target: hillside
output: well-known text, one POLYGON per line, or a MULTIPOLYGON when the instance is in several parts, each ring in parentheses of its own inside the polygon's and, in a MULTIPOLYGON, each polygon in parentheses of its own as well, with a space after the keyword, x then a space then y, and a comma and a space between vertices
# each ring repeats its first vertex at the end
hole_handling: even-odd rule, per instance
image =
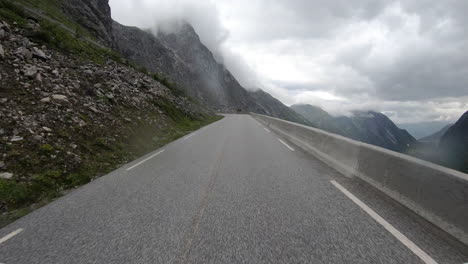
POLYGON ((371 111, 354 111, 352 117, 344 116, 334 117, 319 107, 308 105, 294 105, 290 107, 303 116, 316 127, 321 129, 367 143, 389 149, 394 151, 403 152, 412 144, 417 141, 405 130, 399 129, 388 117, 383 114, 371 111))
POLYGON ((202 126, 219 119, 212 111, 182 95, 176 86, 161 83, 155 75, 149 75, 137 70, 113 52, 94 45, 69 33, 66 29, 41 18, 33 18, 20 7, 9 2, 2 0, 0 6, 0 111, 0 226, 57 197, 76 187, 86 183, 148 152, 158 148, 202 126))
POLYGON ((305 104, 301 104, 299 105, 291 105, 291 109, 295 111, 305 118, 311 123, 313 127, 316 127, 329 132, 337 134, 344 134, 343 130, 335 124, 335 118, 325 111, 319 107, 305 104))
POLYGON ((77 23, 91 31, 104 44, 120 52, 124 57, 151 72, 158 73, 169 81, 177 84, 185 93, 217 112, 235 112, 240 109, 244 112, 251 111, 297 122, 306 122, 303 118, 267 93, 251 92, 242 87, 225 66, 217 62, 211 51, 203 44, 194 29, 189 24, 183 23, 173 32, 168 33, 160 32, 156 35, 150 32, 134 27, 124 26, 112 20, 111 13, 107 0, 67 0, 62 3, 62 9, 77 23))

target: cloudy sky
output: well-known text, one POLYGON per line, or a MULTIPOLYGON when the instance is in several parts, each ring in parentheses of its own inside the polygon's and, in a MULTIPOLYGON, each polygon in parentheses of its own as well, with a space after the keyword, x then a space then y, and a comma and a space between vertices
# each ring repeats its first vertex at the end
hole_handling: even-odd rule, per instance
POLYGON ((245 87, 260 87, 287 104, 306 103, 317 105, 334 114, 345 114, 354 109, 382 111, 398 124, 434 121, 441 123, 455 121, 468 107, 468 15, 468 0, 447 0, 443 1, 423 0, 388 1, 370 0, 210 0, 110 0, 114 19, 124 24, 148 28, 159 28, 166 20, 183 19, 192 24, 204 43, 221 58, 245 87))

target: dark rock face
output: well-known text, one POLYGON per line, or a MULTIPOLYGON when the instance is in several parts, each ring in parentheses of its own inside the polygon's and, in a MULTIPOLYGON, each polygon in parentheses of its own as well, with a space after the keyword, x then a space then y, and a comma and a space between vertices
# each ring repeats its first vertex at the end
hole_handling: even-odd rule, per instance
POLYGON ((388 117, 383 114, 371 111, 364 112, 360 111, 355 111, 351 117, 344 116, 334 117, 329 114, 321 108, 309 105, 295 105, 290 107, 306 118, 315 126, 320 129, 374 145, 395 151, 401 152, 405 151, 407 147, 417 141, 405 130, 398 128, 388 117))
POLYGON ((73 19, 73 20, 87 29, 103 43, 112 47, 113 43, 112 26, 111 10, 107 0, 63 0, 62 5, 63 11, 73 19))
POLYGON ((440 139, 439 148, 441 156, 441 161, 443 165, 468 173, 468 110, 462 116, 440 139))
POLYGON ((355 112, 354 116, 350 117, 356 129, 356 133, 359 134, 360 140, 364 142, 396 151, 401 152, 405 151, 410 145, 416 141, 416 139, 410 135, 407 131, 399 128, 384 114, 371 111, 365 112, 355 112))
POLYGON ((203 45, 195 31, 190 25, 182 23, 175 32, 154 34, 135 27, 124 26, 112 20, 108 0, 66 0, 62 8, 76 21, 93 32, 96 37, 115 49, 128 59, 144 67, 152 72, 164 74, 188 95, 198 100, 217 112, 235 112, 239 110, 243 112, 252 111, 262 114, 266 114, 296 122, 307 123, 305 119, 265 92, 250 92, 243 88, 225 66, 217 62, 214 56, 208 48, 203 45))

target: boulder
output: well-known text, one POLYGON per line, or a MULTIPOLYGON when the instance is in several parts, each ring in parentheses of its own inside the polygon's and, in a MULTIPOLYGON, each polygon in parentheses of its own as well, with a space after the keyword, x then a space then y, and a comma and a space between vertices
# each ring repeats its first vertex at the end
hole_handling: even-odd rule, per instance
POLYGON ((2 45, 0 43, 0 58, 4 59, 3 58, 5 57, 5 52, 2 45))
POLYGON ((31 79, 35 78, 35 77, 38 72, 38 68, 35 66, 30 66, 25 68, 24 73, 25 77, 27 77, 31 79))
POLYGON ((1 173, 0 176, 1 179, 11 179, 14 175, 13 173, 5 172, 6 173, 1 173))
POLYGON ((40 102, 44 103, 48 103, 52 100, 51 99, 50 97, 46 97, 42 99, 41 98, 40 102))
POLYGON ((17 136, 13 136, 10 141, 12 142, 16 142, 24 140, 23 139, 23 137, 17 136))
POLYGON ((44 127, 41 128, 46 132, 52 132, 52 129, 49 128, 44 126, 44 127))
POLYGON ((32 54, 35 57, 43 60, 47 60, 48 58, 43 51, 36 47, 33 47, 32 54))
POLYGON ((51 96, 52 100, 60 102, 67 102, 68 100, 68 98, 64 95, 58 94, 54 94, 51 96))
POLYGON ((25 47, 20 47, 16 52, 16 54, 20 55, 24 60, 28 61, 32 59, 33 57, 33 55, 31 51, 25 47))

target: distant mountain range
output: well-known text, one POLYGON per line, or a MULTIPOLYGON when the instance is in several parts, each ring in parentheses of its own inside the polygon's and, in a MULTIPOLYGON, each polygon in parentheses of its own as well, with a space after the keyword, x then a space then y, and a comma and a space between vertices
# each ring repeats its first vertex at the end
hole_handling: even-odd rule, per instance
POLYGON ((428 136, 422 138, 417 141, 424 143, 428 143, 432 144, 437 147, 441 138, 453 125, 454 124, 449 124, 445 126, 440 130, 428 136))
POLYGON ((371 111, 354 111, 352 116, 344 116, 334 117, 322 109, 318 107, 310 105, 294 105, 290 107, 304 117, 315 127, 321 129, 367 143, 385 148, 394 151, 403 152, 412 144, 417 140, 405 130, 399 128, 384 114, 371 111))
POLYGON ((424 122, 408 123, 396 123, 397 126, 408 131, 414 137, 419 140, 423 138, 427 137, 437 132, 442 128, 451 123, 444 121, 422 121, 424 122))

